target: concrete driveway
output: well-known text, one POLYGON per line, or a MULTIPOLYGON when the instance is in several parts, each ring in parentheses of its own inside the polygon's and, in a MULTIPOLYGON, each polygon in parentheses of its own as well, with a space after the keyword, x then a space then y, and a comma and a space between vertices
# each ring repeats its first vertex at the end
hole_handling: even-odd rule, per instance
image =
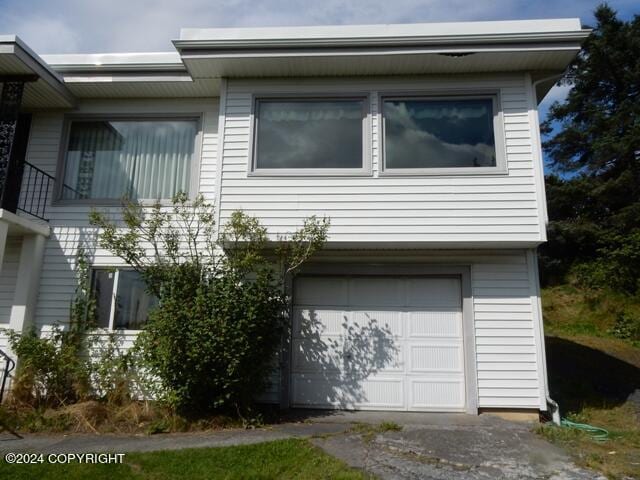
POLYGON ((366 471, 382 479, 558 479, 605 479, 594 472, 577 467, 563 451, 531 433, 532 425, 508 422, 491 416, 366 412, 293 412, 284 423, 257 430, 233 430, 187 434, 167 434, 148 436, 88 435, 29 435, 19 441, 6 434, 0 435, 0 456, 7 452, 29 451, 49 453, 112 452, 145 451, 222 446, 254 443, 286 438, 309 438, 315 445, 352 466, 366 471), (402 431, 381 431, 377 426, 382 422, 392 422, 402 426, 402 431))
MULTIPOLYGON (((565 452, 532 433, 533 424, 514 423, 486 415, 475 417, 466 415, 400 414, 386 414, 360 412, 352 418, 357 421, 391 421, 403 426, 402 431, 389 431, 367 435, 349 432, 345 434, 315 438, 310 441, 332 455, 341 459, 350 465, 364 470, 384 479, 432 479, 436 480, 513 479, 606 479, 602 475, 576 466, 565 452)), ((342 414, 342 418, 349 418, 349 414, 342 414)))

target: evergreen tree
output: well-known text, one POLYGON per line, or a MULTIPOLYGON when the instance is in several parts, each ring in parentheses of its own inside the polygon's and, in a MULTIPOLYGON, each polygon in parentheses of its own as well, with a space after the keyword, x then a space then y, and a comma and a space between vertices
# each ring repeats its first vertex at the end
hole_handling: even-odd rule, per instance
POLYGON ((616 12, 603 3, 594 11, 597 24, 580 53, 569 67, 561 83, 573 86, 565 102, 554 104, 541 128, 549 137, 543 146, 550 159, 554 173, 546 178, 550 220, 548 244, 541 251, 543 277, 548 281, 565 280, 568 273, 575 273, 579 280, 592 286, 609 286, 635 292, 640 284, 640 183, 640 15, 627 22, 619 20, 616 12), (558 133, 553 132, 554 123, 561 125, 558 133))

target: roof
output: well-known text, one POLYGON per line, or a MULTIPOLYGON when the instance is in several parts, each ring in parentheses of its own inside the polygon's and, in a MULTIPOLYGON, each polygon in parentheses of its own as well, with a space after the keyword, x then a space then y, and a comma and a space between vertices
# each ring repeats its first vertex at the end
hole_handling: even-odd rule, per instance
POLYGON ((49 107, 67 108, 73 106, 75 102, 74 97, 68 89, 61 75, 53 69, 40 57, 34 52, 18 37, 14 35, 0 35, 0 81, 12 77, 16 77, 29 80, 25 86, 23 102, 27 107, 41 105, 49 107))
MULTIPOLYGON (((591 31, 581 28, 579 18, 563 19, 443 23, 246 28, 189 28, 181 30, 180 38, 173 41, 176 51, 170 52, 45 55, 38 57, 15 36, 0 36, 0 67, 13 61, 1 55, 4 44, 11 43, 23 50, 39 68, 39 73, 65 89, 73 96, 80 98, 102 98, 208 96, 219 95, 220 78, 293 76, 297 77, 326 76, 450 74, 525 71, 541 77, 562 73, 578 52, 581 44, 591 31)), ((551 83, 545 84, 543 94, 550 88, 551 83)))
POLYGON ((188 28, 181 30, 180 39, 173 42, 181 48, 192 46, 233 47, 244 48, 256 46, 263 48, 273 46, 343 46, 406 45, 447 44, 474 42, 532 40, 582 38, 583 35, 579 18, 566 18, 564 19, 436 23, 319 26, 248 28, 206 28, 202 29, 188 28))

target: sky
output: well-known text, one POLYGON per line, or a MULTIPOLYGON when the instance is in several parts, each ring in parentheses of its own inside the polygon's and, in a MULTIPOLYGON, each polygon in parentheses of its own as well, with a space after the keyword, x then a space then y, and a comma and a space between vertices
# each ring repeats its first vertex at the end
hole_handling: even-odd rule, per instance
MULTIPOLYGON (((0 0, 0 34, 17 34, 38 54, 167 51, 174 51, 171 40, 179 37, 180 28, 203 27, 280 26, 468 21, 572 17, 580 17, 584 25, 593 25, 593 11, 601 0, 314 0, 64 0, 0 0)), ((627 19, 640 12, 640 2, 636 0, 610 0, 608 4, 618 11, 620 18, 627 19)), ((565 99, 569 87, 554 87, 540 105, 540 116, 542 121, 553 101, 565 99)))

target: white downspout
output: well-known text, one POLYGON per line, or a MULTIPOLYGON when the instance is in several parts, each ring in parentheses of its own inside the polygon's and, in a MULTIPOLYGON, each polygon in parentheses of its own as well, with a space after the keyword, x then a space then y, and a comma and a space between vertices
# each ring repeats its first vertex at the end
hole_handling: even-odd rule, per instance
MULTIPOLYGON (((544 357, 542 364, 543 368, 543 378, 545 399, 551 413, 552 420, 554 424, 560 426, 561 422, 560 408, 557 402, 551 398, 549 390, 548 379, 546 364, 546 354, 544 338, 544 329, 542 317, 542 309, 539 292, 539 281, 537 255, 532 255, 536 286, 538 291, 537 300, 538 303, 537 308, 539 317, 541 350, 544 357)), ((542 78, 532 82, 532 95, 533 99, 532 112, 534 116, 536 126, 535 131, 537 146, 537 152, 538 160, 542 169, 544 168, 542 160, 541 141, 539 123, 539 119, 537 107, 538 103, 536 90, 536 86, 540 83, 555 79, 560 79, 563 75, 554 75, 542 78)), ((545 227, 548 222, 548 217, 546 209, 546 193, 544 189, 544 175, 542 181, 542 193, 544 196, 545 212, 544 210, 545 220, 545 227)))

